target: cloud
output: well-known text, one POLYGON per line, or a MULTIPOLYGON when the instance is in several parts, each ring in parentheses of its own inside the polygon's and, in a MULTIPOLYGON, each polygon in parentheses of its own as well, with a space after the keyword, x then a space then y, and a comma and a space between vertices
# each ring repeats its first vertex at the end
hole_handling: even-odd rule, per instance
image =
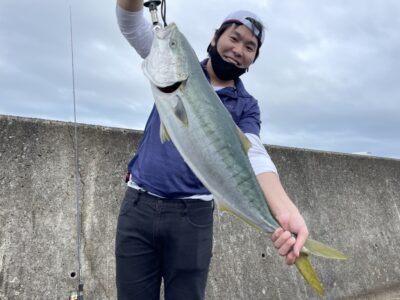
POLYGON ((399 47, 399 35, 395 29, 398 22, 392 11, 394 5, 400 6, 391 2, 360 9, 359 3, 347 3, 335 2, 330 4, 308 1, 294 4, 283 1, 275 1, 270 9, 271 14, 268 18, 268 28, 267 41, 259 65, 254 65, 255 72, 249 74, 248 86, 253 89, 260 100, 264 119, 264 127, 269 132, 262 135, 268 142, 286 145, 348 152, 368 148, 377 155, 388 155, 399 158, 400 145, 396 138, 400 124, 398 118, 400 107, 398 103, 399 89, 397 84, 399 57, 393 50, 399 47), (376 146, 380 141, 385 145, 386 151, 376 146), (372 21, 370 15, 376 16, 372 21), (263 80, 260 80, 261 71, 263 80))
MULTIPOLYGON (((380 1, 347 1, 323 2, 315 0, 294 1, 246 1, 232 0, 229 6, 233 9, 249 9, 259 14, 267 26, 267 36, 259 58, 243 78, 247 89, 259 100, 263 120, 262 138, 266 143, 324 150, 351 152, 368 151, 375 155, 400 157, 400 141, 398 137, 400 106, 398 102, 400 92, 398 84, 400 66, 399 51, 400 45, 399 20, 400 2, 393 0, 380 1)), ((153 103, 148 81, 142 74, 140 58, 120 34, 115 17, 115 1, 48 1, 21 0, 18 4, 10 0, 1 0, 0 8, 0 113, 72 121, 73 117, 72 100, 72 83, 69 22, 69 5, 71 4, 73 15, 75 81, 78 122, 102 125, 143 129, 153 103), (30 9, 21 10, 22 6, 30 9)), ((220 22, 229 12, 225 1, 217 0, 212 3, 201 1, 192 2, 190 7, 183 1, 167 2, 167 22, 176 22, 194 48, 200 59, 206 57, 206 48, 220 22)))

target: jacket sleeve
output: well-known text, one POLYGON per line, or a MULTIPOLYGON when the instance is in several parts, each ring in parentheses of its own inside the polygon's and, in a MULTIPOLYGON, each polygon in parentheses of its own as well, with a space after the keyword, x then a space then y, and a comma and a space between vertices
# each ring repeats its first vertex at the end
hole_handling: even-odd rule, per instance
POLYGON ((260 111, 257 100, 256 101, 253 97, 251 100, 252 101, 248 101, 243 109, 240 119, 238 123, 239 128, 245 133, 250 133, 259 136, 260 134, 261 123, 260 116, 260 111))

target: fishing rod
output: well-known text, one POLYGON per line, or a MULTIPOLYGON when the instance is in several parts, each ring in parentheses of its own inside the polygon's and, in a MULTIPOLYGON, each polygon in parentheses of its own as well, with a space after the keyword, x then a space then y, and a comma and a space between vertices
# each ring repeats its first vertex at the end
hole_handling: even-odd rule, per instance
MULTIPOLYGON (((81 251, 81 216, 80 193, 80 185, 79 164, 78 141, 76 111, 75 81, 74 70, 73 34, 72 25, 72 10, 70 5, 69 9, 70 23, 70 33, 72 77, 73 104, 74 112, 74 135, 75 157, 75 182, 76 206, 77 216, 76 220, 77 224, 77 246, 78 268, 78 291, 74 291, 70 293, 69 300, 83 300, 84 298, 83 290, 84 284, 82 278, 81 251)), ((144 3, 144 6, 149 8, 154 29, 160 29, 167 26, 166 17, 166 0, 151 0, 144 3), (163 26, 158 19, 157 8, 161 3, 161 15, 163 22, 163 26)))
MULTIPOLYGON (((81 216, 80 193, 80 183, 79 164, 78 141, 76 109, 75 83, 74 66, 73 38, 72 23, 72 9, 70 5, 69 7, 70 34, 71 56, 72 78, 73 107, 74 115, 74 136, 75 158, 75 185, 76 205, 76 209, 77 239, 77 247, 78 269, 78 273, 77 273, 79 285, 78 286, 78 291, 71 292, 69 300, 83 300, 83 287, 81 259, 81 216)), ((74 273, 71 273, 71 277, 73 277, 74 273)))

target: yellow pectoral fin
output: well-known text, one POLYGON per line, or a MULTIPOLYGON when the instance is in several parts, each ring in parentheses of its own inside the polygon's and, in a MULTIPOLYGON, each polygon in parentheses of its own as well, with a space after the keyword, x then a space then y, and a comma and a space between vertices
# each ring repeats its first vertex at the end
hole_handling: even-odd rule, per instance
POLYGON ((308 284, 312 287, 315 292, 322 296, 323 296, 325 292, 317 275, 311 263, 307 254, 301 252, 300 256, 296 260, 295 264, 297 268, 304 278, 308 284))
POLYGON ((311 239, 307 239, 302 250, 302 252, 304 248, 304 252, 318 256, 330 259, 334 259, 343 260, 350 258, 341 252, 322 243, 311 239))
POLYGON ((167 129, 166 129, 164 124, 161 121, 160 123, 160 136, 161 142, 162 144, 166 142, 166 141, 170 141, 170 139, 167 129))

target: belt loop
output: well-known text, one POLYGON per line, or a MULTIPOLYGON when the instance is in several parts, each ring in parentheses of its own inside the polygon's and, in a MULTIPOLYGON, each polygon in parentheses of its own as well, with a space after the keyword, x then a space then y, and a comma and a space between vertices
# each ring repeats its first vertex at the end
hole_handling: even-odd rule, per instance
POLYGON ((188 212, 188 208, 187 203, 185 199, 181 199, 181 201, 184 206, 184 210, 182 214, 182 216, 186 216, 188 212))
POLYGON ((131 176, 130 172, 128 172, 125 177, 125 181, 127 184, 130 180, 130 174, 131 176))

